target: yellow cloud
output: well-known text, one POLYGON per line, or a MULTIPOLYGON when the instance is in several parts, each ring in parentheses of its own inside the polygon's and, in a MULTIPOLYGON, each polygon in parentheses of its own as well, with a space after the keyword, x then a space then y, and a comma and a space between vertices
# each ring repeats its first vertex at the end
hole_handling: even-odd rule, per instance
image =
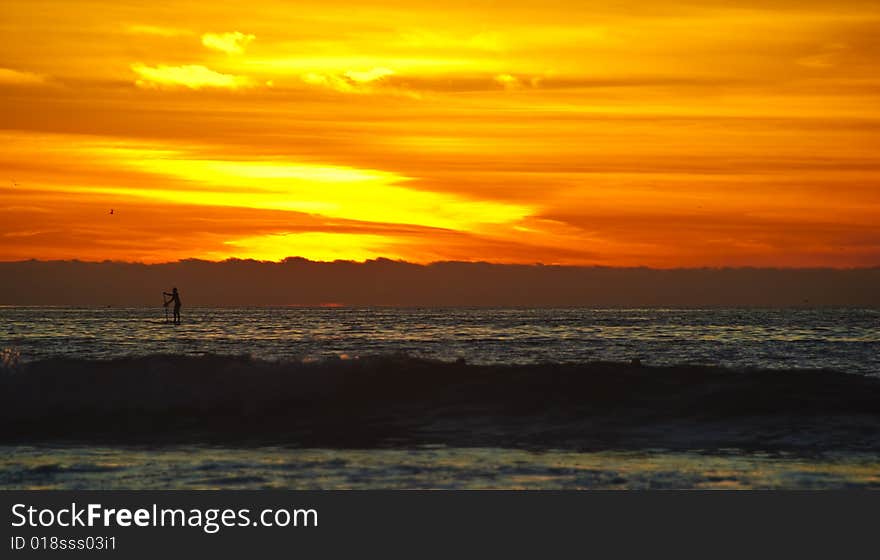
POLYGON ((340 73, 329 73, 311 72, 305 73, 301 77, 304 82, 311 85, 325 87, 336 91, 348 93, 368 93, 374 91, 372 83, 395 74, 393 70, 382 67, 378 67, 363 71, 350 70, 340 73))
POLYGON ((494 77, 495 81, 500 84, 506 89, 518 89, 522 85, 517 77, 508 74, 499 74, 494 77))
POLYGON ((509 64, 505 61, 496 61, 474 57, 442 56, 424 56, 412 51, 401 55, 389 53, 383 54, 373 54, 345 51, 337 52, 316 52, 294 57, 280 52, 263 57, 248 57, 240 61, 241 67, 257 73, 287 76, 294 73, 300 75, 310 72, 343 76, 352 69, 366 68, 371 69, 379 68, 394 69, 395 74, 426 76, 433 76, 474 72, 482 73, 503 71, 509 64))
POLYGON ((5 68, 0 68, 0 84, 37 84, 45 82, 45 77, 38 74, 27 72, 22 72, 5 68))
POLYGON ((246 34, 236 31, 219 34, 207 33, 202 36, 202 44, 208 48, 221 51, 227 54, 242 54, 247 46, 255 39, 255 35, 251 34, 246 34))
POLYGON ((345 92, 354 92, 357 90, 351 82, 341 77, 336 75, 313 72, 302 74, 301 78, 304 82, 310 85, 324 87, 338 91, 345 92))
POLYGON ((140 76, 136 83, 139 87, 155 87, 182 86, 192 89, 199 89, 206 87, 236 89, 255 86, 254 82, 247 77, 223 74, 200 65, 169 66, 161 65, 153 67, 138 63, 131 65, 131 69, 140 76))

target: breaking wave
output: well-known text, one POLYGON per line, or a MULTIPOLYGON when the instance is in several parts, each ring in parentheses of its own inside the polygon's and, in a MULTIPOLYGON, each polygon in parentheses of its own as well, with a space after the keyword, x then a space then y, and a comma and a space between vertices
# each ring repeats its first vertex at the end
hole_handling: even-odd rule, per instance
POLYGON ((157 355, 108 360, 46 359, 7 369, 0 376, 0 442, 71 441, 110 441, 128 443, 223 442, 280 443, 307 446, 369 447, 438 443, 453 445, 589 449, 656 447, 689 449, 715 447, 880 449, 880 379, 820 370, 733 370, 708 366, 647 367, 636 363, 587 363, 515 365, 475 365, 416 358, 397 354, 306 362, 271 362, 244 356, 191 356, 157 355))

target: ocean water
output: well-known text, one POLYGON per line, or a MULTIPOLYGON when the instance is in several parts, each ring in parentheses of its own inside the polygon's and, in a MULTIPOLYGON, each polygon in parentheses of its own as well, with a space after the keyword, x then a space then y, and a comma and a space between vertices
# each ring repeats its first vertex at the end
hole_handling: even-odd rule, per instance
POLYGON ((654 309, 378 308, 184 308, 181 326, 166 324, 163 308, 0 307, 0 349, 12 349, 24 362, 51 357, 100 359, 157 354, 196 355, 248 355, 265 360, 300 361, 394 353, 445 360, 466 359, 469 363, 515 364, 549 362, 627 361, 636 357, 648 365, 714 364, 738 368, 819 368, 880 376, 880 309, 821 308, 817 309, 654 309))
POLYGON ((641 490, 668 489, 880 489, 880 458, 872 454, 829 454, 807 457, 778 453, 744 453, 734 449, 722 452, 608 451, 604 452, 538 451, 493 448, 421 447, 410 449, 305 449, 270 447, 241 449, 199 446, 150 448, 140 447, 0 447, 0 489, 292 489, 540 489, 545 490, 620 489, 641 490))
MULTIPOLYGON (((126 308, 0 307, 0 346, 4 359, 28 363, 50 357, 98 359, 156 355, 248 355, 269 361, 298 362, 392 354, 489 364, 642 360, 645 365, 714 364, 737 368, 819 368, 880 377, 880 309, 496 309, 300 308, 184 308, 182 325, 166 324, 162 308, 126 308)), ((365 449, 303 449, 294 447, 178 445, 172 444, 152 447, 18 442, 0 447, 0 489, 237 489, 502 488, 559 489, 776 488, 785 489, 880 488, 880 456, 871 445, 860 451, 818 448, 805 453, 791 453, 778 449, 718 450, 610 449, 602 451, 508 449, 492 447, 419 446, 365 449)))

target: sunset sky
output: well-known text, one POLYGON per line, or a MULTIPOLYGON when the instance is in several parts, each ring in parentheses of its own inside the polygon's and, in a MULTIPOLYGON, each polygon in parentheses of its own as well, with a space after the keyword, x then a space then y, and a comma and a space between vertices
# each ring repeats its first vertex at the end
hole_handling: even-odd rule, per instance
POLYGON ((780 0, 748 3, 730 0, 519 1, 446 0, 439 2, 337 0, 153 1, 2 0, 0 64, 0 260, 65 259, 164 262, 187 258, 278 260, 295 255, 315 260, 390 258, 422 263, 443 260, 667 267, 718 266, 880 266, 880 7, 875 0, 780 0))

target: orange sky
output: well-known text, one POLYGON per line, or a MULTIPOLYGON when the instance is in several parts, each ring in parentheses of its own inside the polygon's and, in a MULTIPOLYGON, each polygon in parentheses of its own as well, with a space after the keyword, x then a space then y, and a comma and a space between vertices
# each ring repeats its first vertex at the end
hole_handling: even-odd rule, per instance
POLYGON ((673 267, 682 266, 880 266, 880 8, 875 2, 795 0, 749 3, 721 0, 593 2, 589 0, 390 2, 335 0, 285 2, 277 0, 127 3, 65 0, 4 0, 0 15, 3 44, 0 55, 0 260, 66 259, 162 262, 191 257, 218 260, 233 257, 278 260, 290 255, 322 260, 386 257, 421 262, 448 260, 673 267))

